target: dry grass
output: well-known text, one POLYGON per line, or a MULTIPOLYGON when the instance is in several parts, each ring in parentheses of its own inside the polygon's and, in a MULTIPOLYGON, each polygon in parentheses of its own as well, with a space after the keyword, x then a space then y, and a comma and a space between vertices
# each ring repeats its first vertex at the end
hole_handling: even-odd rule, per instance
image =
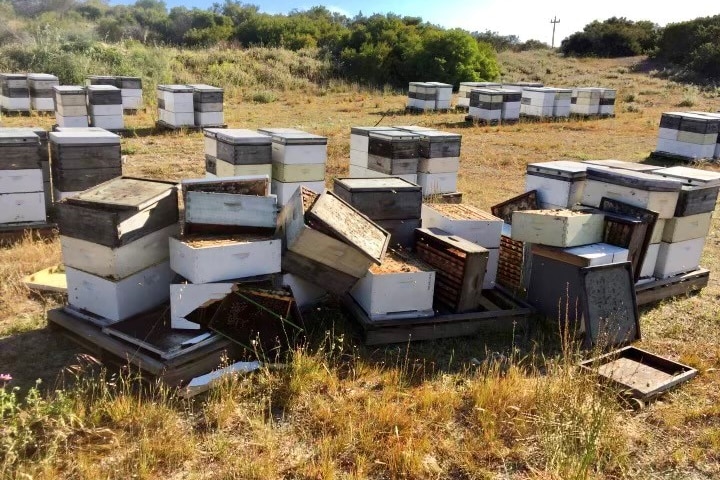
MULTIPOLYGON (((699 367, 700 377, 642 410, 632 410, 571 367, 577 356, 572 352, 557 356, 553 350, 519 349, 484 338, 457 339, 375 350, 360 347, 351 325, 330 307, 318 312, 316 330, 334 330, 326 340, 314 340, 293 355, 288 369, 228 380, 222 387, 188 405, 164 390, 142 391, 89 377, 65 392, 73 401, 63 403, 49 394, 49 406, 32 410, 45 430, 32 430, 38 438, 49 439, 40 450, 13 461, 4 456, 0 439, 0 477, 69 478, 366 478, 511 479, 628 478, 704 479, 720 477, 720 348, 718 342, 720 284, 715 275, 701 295, 667 301, 642 311, 642 346, 699 367), (472 358, 507 359, 473 366, 472 358)), ((337 83, 327 87, 294 90, 238 88, 226 102, 226 120, 232 127, 292 126, 329 136, 328 180, 346 174, 351 125, 422 124, 464 134, 460 186, 468 202, 484 209, 521 191, 526 163, 558 159, 615 158, 642 161, 653 150, 660 114, 691 97, 694 110, 718 110, 717 97, 635 71, 633 66, 642 59, 594 60, 559 59, 545 52, 501 53, 505 80, 537 80, 556 85, 605 85, 619 88, 616 119, 522 124, 505 127, 468 127, 460 113, 403 116, 404 98, 391 92, 376 92, 337 83)), ((44 313, 55 301, 31 296, 18 282, 22 276, 59 261, 59 244, 28 241, 0 250, 0 303, 0 371, 14 374, 16 384, 27 388, 39 376, 52 386, 60 368, 71 363, 75 347, 45 327, 44 313)), ((127 174, 179 179, 203 174, 203 144, 200 133, 148 132, 155 119, 151 110, 126 119, 138 134, 123 141, 127 174)), ((720 222, 714 221, 702 263, 716 273, 720 268, 720 222)), ((51 125, 50 117, 7 118, 5 125, 51 125)))

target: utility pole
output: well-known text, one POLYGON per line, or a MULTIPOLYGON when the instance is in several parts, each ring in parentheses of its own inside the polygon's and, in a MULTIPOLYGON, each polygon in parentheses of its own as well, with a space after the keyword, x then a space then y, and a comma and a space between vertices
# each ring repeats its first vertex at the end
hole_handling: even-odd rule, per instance
POLYGON ((549 22, 553 24, 553 28, 552 39, 551 48, 554 48, 554 41, 556 25, 558 23, 560 23, 560 19, 557 19, 555 15, 554 18, 549 22))

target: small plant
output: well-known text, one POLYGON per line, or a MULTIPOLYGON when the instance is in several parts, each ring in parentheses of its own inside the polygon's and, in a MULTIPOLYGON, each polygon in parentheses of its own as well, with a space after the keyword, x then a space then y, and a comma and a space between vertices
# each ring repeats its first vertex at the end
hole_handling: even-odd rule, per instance
POLYGON ((261 92, 254 93, 251 98, 253 102, 258 103, 263 103, 265 104, 274 102, 277 100, 277 96, 272 92, 266 91, 261 92))
POLYGON ((629 94, 624 97, 624 101, 628 103, 631 103, 635 101, 636 99, 635 95, 633 94, 629 94))

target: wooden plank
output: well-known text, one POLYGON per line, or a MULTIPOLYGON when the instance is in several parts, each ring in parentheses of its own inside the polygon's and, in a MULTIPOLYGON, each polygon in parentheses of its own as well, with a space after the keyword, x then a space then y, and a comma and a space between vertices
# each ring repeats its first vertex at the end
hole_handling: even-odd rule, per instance
POLYGON ((63 266, 61 265, 56 265, 27 276, 23 277, 23 284, 29 289, 33 291, 67 294, 67 283, 63 266))
POLYGON ((652 282, 644 283, 636 287, 637 302, 639 306, 646 305, 659 301, 677 296, 687 295, 702 289, 709 283, 709 270, 701 268, 696 271, 652 282))
POLYGON ((491 212, 494 216, 502 219, 506 224, 512 224, 512 213, 516 211, 531 210, 536 210, 539 208, 537 194, 537 190, 532 190, 514 197, 491 207, 491 212))
POLYGON ((228 225, 243 227, 254 227, 275 228, 277 224, 278 209, 276 196, 261 196, 195 191, 187 191, 185 195, 185 222, 193 224, 228 225))
POLYGON ((332 293, 342 295, 351 289, 357 283, 358 278, 324 264, 287 250, 283 254, 281 263, 282 267, 282 271, 291 273, 332 293))
POLYGON ((631 218, 629 219, 611 215, 606 215, 604 229, 603 242, 612 245, 628 249, 628 259, 632 264, 635 282, 639 279, 641 267, 646 253, 642 248, 645 246, 648 234, 649 223, 631 218))
POLYGON ((91 207, 101 207, 105 210, 109 207, 114 210, 124 210, 139 211, 155 204, 162 199, 172 195, 177 189, 177 184, 173 182, 126 176, 122 176, 96 186, 80 193, 68 200, 69 203, 91 207))

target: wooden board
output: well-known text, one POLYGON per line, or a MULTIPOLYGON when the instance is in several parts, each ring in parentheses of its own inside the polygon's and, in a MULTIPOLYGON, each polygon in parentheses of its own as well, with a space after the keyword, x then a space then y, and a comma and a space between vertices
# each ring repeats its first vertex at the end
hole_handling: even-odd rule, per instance
POLYGON ((694 271, 671 277, 650 282, 646 282, 636 286, 637 305, 641 306, 677 296, 689 295, 702 289, 709 283, 710 271, 704 268, 700 268, 694 271))
POLYGON ((387 178, 349 179, 334 179, 334 194, 373 220, 396 220, 417 219, 421 218, 422 188, 400 178, 391 177, 387 178))
POLYGON ((679 217, 689 216, 702 213, 712 212, 714 211, 720 190, 720 186, 711 186, 707 187, 699 186, 683 186, 679 196, 674 216, 679 217))
POLYGON ((353 276, 324 264, 295 253, 290 250, 287 250, 283 253, 281 261, 282 271, 294 274, 307 281, 332 293, 342 295, 351 289, 358 282, 358 277, 353 276))
POLYGON ((494 216, 502 219, 507 224, 512 224, 512 213, 516 211, 533 210, 537 210, 539 207, 536 190, 532 190, 514 197, 491 207, 491 212, 494 216))
POLYGON ((605 216, 605 221, 603 237, 603 242, 612 245, 628 249, 628 259, 632 264, 635 282, 639 279, 641 267, 645 257, 646 250, 642 249, 646 244, 649 224, 638 219, 616 216, 610 214, 605 216))
POLYGON ((67 294, 67 283, 63 265, 56 265, 27 276, 23 277, 23 284, 30 290, 38 292, 45 292, 67 294))
POLYGON ((356 320, 363 329, 365 345, 378 345, 445 338, 467 336, 482 334, 502 334, 511 335, 526 331, 529 319, 533 312, 532 308, 523 302, 515 299, 502 289, 496 288, 484 292, 481 308, 477 311, 458 314, 439 312, 433 317, 412 319, 371 321, 359 305, 348 295, 342 298, 343 304, 352 318, 356 320))
POLYGON ((620 389, 622 394, 644 401, 650 400, 659 396, 676 386, 689 380, 697 375, 697 369, 669 360, 633 346, 628 346, 595 358, 590 359, 580 363, 582 369, 596 374, 603 380, 620 389))
POLYGON ((245 195, 196 191, 184 192, 185 210, 185 224, 207 225, 236 226, 241 229, 243 227, 276 228, 278 211, 277 202, 277 197, 273 195, 267 196, 245 195))
POLYGON ((116 210, 140 211, 156 203, 163 198, 171 196, 176 187, 176 183, 167 181, 155 180, 124 176, 109 181, 74 196, 67 202, 76 205, 93 206, 105 209, 110 208, 116 210))
POLYGON ((0 246, 17 242, 28 236, 34 239, 38 239, 54 237, 58 234, 58 229, 56 224, 42 221, 44 222, 31 222, 12 224, 0 224, 0 246))

